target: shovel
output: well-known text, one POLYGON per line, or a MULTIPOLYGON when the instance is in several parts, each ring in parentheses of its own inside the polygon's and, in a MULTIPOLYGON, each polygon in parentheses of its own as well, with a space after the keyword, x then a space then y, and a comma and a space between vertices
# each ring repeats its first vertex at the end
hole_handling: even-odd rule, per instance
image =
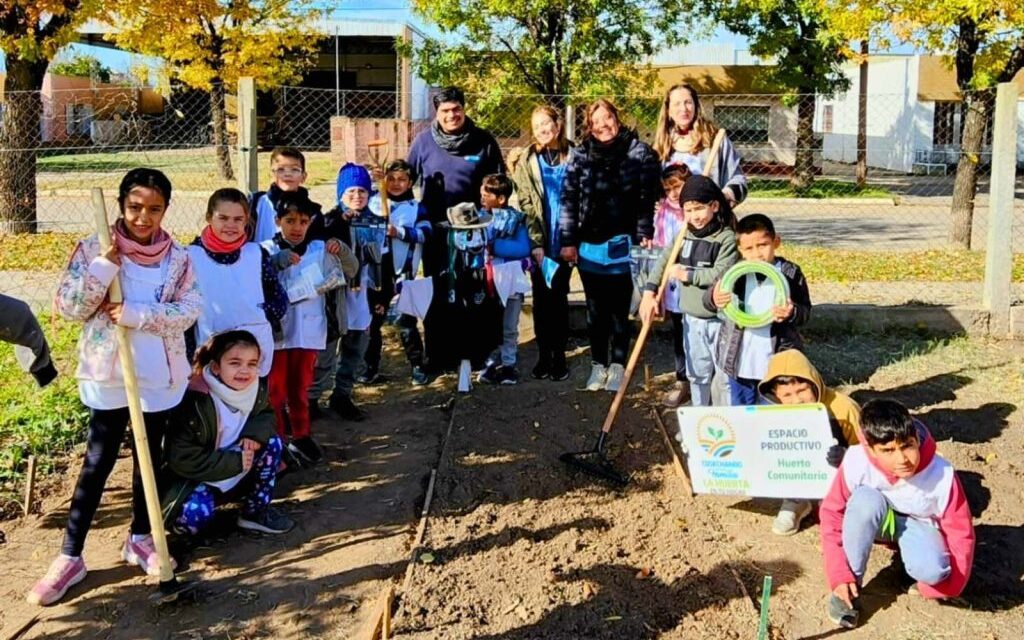
MULTIPOLYGON (((147 512, 152 528, 152 533, 160 564, 160 586, 149 598, 153 604, 164 604, 173 602, 196 586, 194 582, 178 581, 173 573, 160 504, 154 468, 150 452, 138 386, 136 371, 127 328, 117 325, 115 329, 120 363, 122 368, 136 454, 143 486, 147 512)), ((92 200, 98 237, 101 247, 104 252, 112 245, 110 230, 102 189, 92 188, 92 200)), ((124 302, 118 279, 114 277, 108 290, 109 300, 114 303, 124 302)))
MULTIPOLYGON (((605 451, 606 440, 623 402, 634 371, 641 355, 653 323, 653 319, 643 322, 626 367, 622 381, 604 421, 596 446, 593 450, 561 454, 560 460, 571 467, 598 478, 606 480, 620 487, 628 484, 628 478, 614 468, 607 458, 605 451)), ((660 308, 661 301, 669 279, 669 275, 678 258, 686 234, 684 230, 677 235, 669 255, 655 298, 656 309, 660 308)), ((719 129, 710 150, 703 175, 709 175, 715 161, 721 142, 725 135, 724 129, 719 129)))

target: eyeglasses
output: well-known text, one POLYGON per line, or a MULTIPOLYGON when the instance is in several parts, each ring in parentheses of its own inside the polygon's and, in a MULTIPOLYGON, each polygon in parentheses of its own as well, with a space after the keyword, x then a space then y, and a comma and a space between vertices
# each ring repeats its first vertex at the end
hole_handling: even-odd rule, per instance
POLYGON ((305 171, 301 168, 297 167, 280 167, 272 169, 273 174, 282 176, 287 177, 293 177, 302 175, 305 171))

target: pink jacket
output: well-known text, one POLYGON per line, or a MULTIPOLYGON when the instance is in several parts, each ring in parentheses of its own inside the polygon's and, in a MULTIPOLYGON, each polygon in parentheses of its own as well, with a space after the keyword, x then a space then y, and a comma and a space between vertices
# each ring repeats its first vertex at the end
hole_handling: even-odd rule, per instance
MULTIPOLYGON (((975 540, 972 519, 962 486, 954 474, 949 484, 937 483, 932 489, 933 493, 943 487, 944 495, 925 495, 921 497, 945 507, 935 520, 950 553, 951 574, 942 582, 935 585, 917 584, 922 596, 932 598, 956 597, 962 592, 970 576, 973 563, 975 540)), ((848 452, 819 511, 821 539, 826 575, 831 590, 843 583, 854 582, 855 578, 848 564, 842 545, 842 527, 846 504, 855 486, 848 486, 849 473, 843 473, 850 456, 861 445, 857 445, 848 452)), ((922 423, 916 421, 921 438, 921 456, 916 475, 930 470, 930 465, 949 465, 942 457, 937 455, 935 441, 922 423)), ((866 455, 868 462, 878 473, 871 473, 869 477, 878 479, 876 488, 883 491, 895 485, 898 479, 885 471, 872 456, 866 455)))
MULTIPOLYGON (((117 353, 117 345, 113 324, 107 314, 98 310, 106 298, 109 285, 117 274, 119 267, 101 256, 98 238, 94 235, 78 243, 59 282, 54 305, 63 318, 85 322, 79 345, 79 363, 76 378, 105 382, 111 378, 117 353)), ((125 303, 120 325, 162 336, 169 367, 173 359, 186 357, 184 333, 197 319, 201 306, 201 293, 196 283, 187 250, 175 242, 170 249, 166 283, 158 302, 147 304, 136 302, 125 303)), ((170 387, 178 381, 170 380, 170 387)))

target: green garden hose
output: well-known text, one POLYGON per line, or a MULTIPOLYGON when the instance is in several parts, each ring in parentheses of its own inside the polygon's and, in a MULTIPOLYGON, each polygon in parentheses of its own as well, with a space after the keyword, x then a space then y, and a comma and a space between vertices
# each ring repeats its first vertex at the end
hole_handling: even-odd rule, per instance
MULTIPOLYGON (((737 281, 742 277, 749 275, 763 275, 771 282, 775 291, 774 306, 786 306, 790 293, 788 283, 784 276, 772 265, 764 262, 743 260, 731 267, 723 276, 719 285, 722 291, 732 292, 737 281)), ((750 313, 741 309, 737 296, 733 295, 729 303, 721 312, 739 327, 748 328, 755 328, 769 325, 775 320, 771 308, 759 313, 750 313)))

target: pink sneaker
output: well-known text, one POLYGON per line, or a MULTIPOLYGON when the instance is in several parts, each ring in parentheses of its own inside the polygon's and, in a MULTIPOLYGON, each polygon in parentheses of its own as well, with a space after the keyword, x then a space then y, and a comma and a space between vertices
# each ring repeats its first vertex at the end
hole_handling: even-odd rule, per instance
POLYGON ((27 595, 27 601, 32 604, 46 606, 56 603, 63 597, 69 588, 83 580, 87 574, 87 569, 82 558, 71 559, 61 554, 53 561, 44 577, 38 581, 27 595))
MULTIPOLYGON (((139 566, 147 574, 153 576, 160 576, 160 571, 159 555, 156 551, 154 541, 151 535, 147 536, 140 541, 134 543, 130 533, 122 549, 122 557, 127 563, 139 566)), ((171 570, 176 569, 176 561, 171 556, 171 570)))

